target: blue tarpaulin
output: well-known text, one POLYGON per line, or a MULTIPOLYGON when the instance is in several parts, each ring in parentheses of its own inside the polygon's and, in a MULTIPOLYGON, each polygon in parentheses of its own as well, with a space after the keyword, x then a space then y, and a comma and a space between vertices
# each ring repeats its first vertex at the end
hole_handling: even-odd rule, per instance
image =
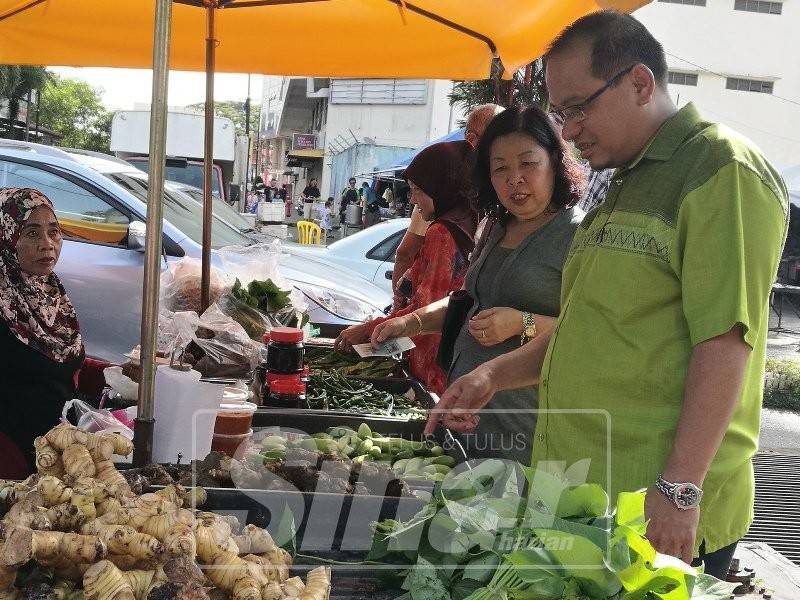
POLYGON ((376 175, 382 173, 390 174, 394 172, 404 170, 418 153, 424 149, 436 143, 455 141, 464 139, 464 128, 459 128, 438 139, 429 142, 417 148, 396 160, 377 167, 371 174, 376 175))

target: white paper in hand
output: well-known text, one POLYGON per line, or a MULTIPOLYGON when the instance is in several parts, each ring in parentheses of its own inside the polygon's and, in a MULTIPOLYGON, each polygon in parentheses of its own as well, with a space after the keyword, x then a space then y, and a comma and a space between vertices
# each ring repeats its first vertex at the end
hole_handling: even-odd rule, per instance
POLYGON ((376 349, 370 343, 354 345, 353 348, 359 356, 363 358, 372 357, 390 357, 400 355, 416 346, 411 339, 407 337, 401 337, 388 340, 384 342, 376 349))

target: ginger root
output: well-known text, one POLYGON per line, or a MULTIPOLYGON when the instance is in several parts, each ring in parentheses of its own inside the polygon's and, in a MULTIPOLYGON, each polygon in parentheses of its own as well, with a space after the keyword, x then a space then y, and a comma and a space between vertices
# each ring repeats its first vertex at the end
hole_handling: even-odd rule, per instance
POLYGON ((64 469, 67 474, 77 479, 86 477, 93 478, 96 474, 96 468, 93 460, 88 450, 84 444, 74 443, 65 448, 62 453, 62 460, 64 464, 64 469))
POLYGON ((157 539, 149 535, 138 532, 131 527, 124 525, 110 525, 99 530, 97 535, 105 544, 109 553, 118 555, 129 556, 137 560, 152 560, 163 554, 163 547, 157 539))
POLYGON ((120 570, 111 562, 107 560, 102 560, 89 568, 84 575, 83 582, 86 600, 136 600, 131 585, 120 570))
POLYGON ((107 552, 106 546, 98 537, 53 531, 39 531, 21 527, 13 527, 10 532, 6 531, 5 540, 5 549, 0 558, 0 564, 9 567, 18 567, 33 559, 43 563, 53 562, 59 558, 78 563, 94 563, 104 558, 107 552))
POLYGON ((42 475, 51 475, 57 477, 64 475, 64 467, 61 456, 50 444, 45 436, 40 436, 34 439, 35 457, 35 463, 37 468, 37 472, 42 475))

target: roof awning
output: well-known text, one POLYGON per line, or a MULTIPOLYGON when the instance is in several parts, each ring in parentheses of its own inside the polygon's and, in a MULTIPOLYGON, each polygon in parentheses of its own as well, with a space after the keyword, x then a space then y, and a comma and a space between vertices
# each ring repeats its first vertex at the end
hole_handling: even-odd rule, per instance
POLYGON ((314 159, 319 159, 323 158, 324 153, 324 149, 298 149, 296 150, 292 150, 287 153, 287 158, 314 159))

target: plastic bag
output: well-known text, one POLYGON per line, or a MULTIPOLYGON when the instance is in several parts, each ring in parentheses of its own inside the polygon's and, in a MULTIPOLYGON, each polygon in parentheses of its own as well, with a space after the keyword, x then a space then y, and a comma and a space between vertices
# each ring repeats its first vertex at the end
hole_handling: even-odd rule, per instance
POLYGON ((136 401, 138 397, 138 384, 124 374, 122 366, 112 366, 103 370, 105 380, 108 386, 124 401, 136 401))
POLYGON ((231 246, 220 249, 218 253, 224 272, 228 278, 227 282, 231 287, 237 278, 244 287, 254 280, 262 281, 271 280, 279 289, 289 291, 289 302, 295 312, 305 313, 309 310, 305 295, 282 276, 279 269, 281 257, 286 256, 282 249, 280 240, 274 240, 268 243, 259 243, 248 246, 231 246))
POLYGON ((195 368, 205 376, 247 376, 259 363, 262 344, 251 339, 241 325, 222 312, 217 304, 213 304, 199 317, 193 312, 179 312, 174 314, 174 325, 183 339, 191 339, 207 356, 196 363, 195 368))
POLYGON ((66 402, 62 410, 62 420, 69 422, 67 416, 70 409, 74 409, 77 421, 76 425, 78 429, 91 433, 118 433, 132 440, 133 438, 133 433, 132 429, 113 416, 111 412, 105 409, 96 409, 82 400, 74 399, 66 402))
MULTIPOLYGON (((160 307, 172 312, 189 311, 200 312, 201 268, 201 260, 189 257, 184 257, 177 261, 169 263, 167 269, 161 276, 161 294, 160 307)), ((210 299, 213 303, 233 282, 228 283, 226 277, 212 266, 210 276, 210 299)))

